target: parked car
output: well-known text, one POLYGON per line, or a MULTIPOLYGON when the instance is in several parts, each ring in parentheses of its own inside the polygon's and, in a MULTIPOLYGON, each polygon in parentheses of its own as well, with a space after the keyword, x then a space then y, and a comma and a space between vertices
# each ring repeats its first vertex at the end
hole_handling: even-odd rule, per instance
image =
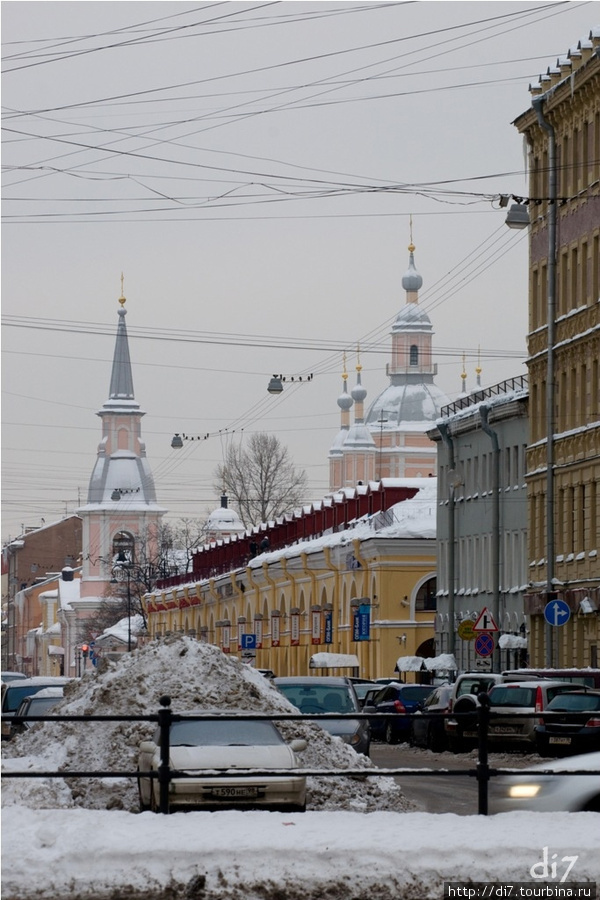
POLYGON ((449 684, 437 686, 425 700, 421 709, 417 709, 413 715, 409 740, 412 746, 425 747, 435 752, 440 752, 447 749, 447 740, 444 717, 449 711, 453 687, 449 684))
POLYGON ((27 720, 32 716, 45 715, 64 698, 64 691, 63 687, 48 687, 42 689, 35 694, 25 698, 18 707, 11 723, 11 737, 29 729, 35 723, 27 720), (23 720, 17 722, 16 719, 23 720))
MULTIPOLYGON (((203 720, 185 718, 172 724, 170 730, 170 767, 193 777, 173 778, 169 788, 170 809, 259 808, 284 811, 304 811, 306 804, 306 777, 294 773, 299 766, 295 754, 307 748, 306 740, 296 739, 287 744, 274 724, 267 720, 203 720), (239 768, 288 770, 285 774, 269 775, 218 776, 213 774, 202 774, 201 770, 217 770, 222 773, 239 768)), ((160 729, 156 729, 153 739, 140 742, 138 759, 138 785, 140 809, 158 811, 160 802, 160 789, 158 778, 143 777, 142 773, 157 772, 160 764, 160 729)), ((188 713, 188 715, 200 715, 207 710, 188 713)), ((236 710, 219 711, 231 714, 236 710)))
POLYGON ((570 757, 566 759, 547 761, 523 770, 518 774, 498 776, 491 779, 489 789, 489 812, 495 813, 525 810, 544 812, 551 811, 575 812, 584 811, 600 812, 600 751, 570 757), (585 775, 565 774, 570 770, 593 770, 597 775, 585 775), (539 774, 541 770, 553 770, 551 775, 539 774))
POLYGON ((372 736, 376 739, 384 740, 391 744, 403 740, 407 741, 410 735, 411 721, 409 715, 417 710, 420 703, 424 703, 427 698, 435 689, 433 685, 411 685, 395 682, 385 686, 375 695, 370 703, 363 706, 363 712, 379 716, 370 720, 372 736))
POLYGON ((23 673, 11 671, 1 671, 1 681, 6 683, 10 682, 14 680, 18 680, 25 679, 27 676, 23 673))
POLYGON ((361 710, 364 705, 366 696, 372 696, 374 692, 381 690, 381 685, 377 683, 366 681, 362 681, 360 682, 353 682, 354 689, 358 699, 361 710))
POLYGON ((449 749, 454 752, 460 752, 474 747, 477 743, 478 738, 476 710, 478 705, 477 694, 488 693, 494 685, 504 683, 505 677, 499 673, 464 673, 458 676, 454 683, 448 713, 456 713, 457 717, 452 717, 445 719, 445 726, 447 742, 449 749))
POLYGON ((339 676, 291 676, 275 678, 274 683, 286 698, 304 714, 332 713, 340 713, 340 719, 328 719, 322 723, 322 727, 332 735, 339 737, 360 753, 369 754, 371 738, 371 732, 368 720, 353 718, 354 714, 362 712, 354 686, 348 677, 339 676))
POLYGON ((596 690, 567 691, 555 697, 548 705, 545 711, 548 715, 543 715, 536 729, 536 743, 538 751, 542 756, 556 756, 596 751, 600 751, 600 691, 596 690))
POLYGON ((523 744, 532 746, 537 738, 535 729, 539 719, 533 713, 539 713, 546 708, 551 700, 559 694, 572 690, 572 686, 568 682, 539 680, 517 682, 509 682, 493 686, 488 694, 490 702, 490 721, 488 731, 488 740, 490 745, 505 744, 523 744), (524 717, 527 713, 532 714, 528 717, 524 717))
POLYGON ((72 679, 66 676, 37 676, 31 678, 15 680, 2 685, 2 715, 1 732, 2 740, 11 739, 11 720, 23 700, 27 697, 35 694, 46 687, 62 687, 72 679))
POLYGON ((600 689, 600 668, 595 668, 587 667, 582 669, 574 668, 544 668, 536 669, 530 668, 511 670, 506 670, 502 673, 504 680, 524 680, 529 678, 568 681, 574 686, 578 685, 596 689, 600 689))

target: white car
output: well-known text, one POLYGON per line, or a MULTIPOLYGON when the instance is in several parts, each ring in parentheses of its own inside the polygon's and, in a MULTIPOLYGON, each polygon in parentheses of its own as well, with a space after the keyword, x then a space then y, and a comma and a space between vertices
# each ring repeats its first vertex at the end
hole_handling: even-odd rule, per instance
MULTIPOLYGON (((273 810, 304 811, 306 807, 306 778, 293 772, 299 767, 295 754, 307 748, 307 742, 302 739, 292 740, 288 746, 273 722, 263 719, 249 720, 187 719, 172 723, 170 731, 170 768, 186 773, 188 777, 171 779, 169 790, 169 809, 265 808, 273 810), (223 774, 236 769, 281 769, 289 771, 275 775, 231 775, 205 774, 202 770, 216 770, 223 774)), ((156 729, 153 740, 140 743, 138 763, 138 782, 140 809, 158 811, 160 803, 160 788, 158 778, 143 777, 143 773, 158 772, 160 761, 160 730, 156 729)), ((207 715, 209 710, 186 715, 207 715)))
POLYGON ((600 751, 556 760, 549 760, 527 769, 518 774, 491 777, 489 789, 489 812, 496 813, 523 810, 544 812, 549 811, 564 811, 568 812, 589 811, 600 812, 600 751), (585 775, 566 774, 568 771, 591 770, 597 774, 585 775), (544 770, 551 770, 553 774, 548 775, 538 774, 544 770))

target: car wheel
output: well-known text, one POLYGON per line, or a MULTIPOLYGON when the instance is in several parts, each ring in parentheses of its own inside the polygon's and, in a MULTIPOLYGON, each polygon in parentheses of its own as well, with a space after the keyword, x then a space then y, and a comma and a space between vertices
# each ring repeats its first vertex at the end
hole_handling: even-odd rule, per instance
POLYGON ((150 805, 150 810, 154 813, 160 813, 160 807, 155 798, 154 785, 154 779, 151 786, 150 805))
POLYGON ((435 729, 430 726, 427 732, 427 748, 433 752, 442 752, 443 748, 443 742, 439 735, 436 734, 435 729))
POLYGON ((141 785, 139 775, 137 779, 139 802, 140 813, 141 812, 149 811, 150 807, 143 799, 141 785))
POLYGON ((385 730, 385 739, 388 744, 394 744, 398 742, 398 738, 392 725, 390 722, 387 722, 385 730))
POLYGON ((463 752, 465 748, 463 742, 460 738, 454 737, 450 737, 448 740, 449 749, 452 753, 457 754, 463 752))

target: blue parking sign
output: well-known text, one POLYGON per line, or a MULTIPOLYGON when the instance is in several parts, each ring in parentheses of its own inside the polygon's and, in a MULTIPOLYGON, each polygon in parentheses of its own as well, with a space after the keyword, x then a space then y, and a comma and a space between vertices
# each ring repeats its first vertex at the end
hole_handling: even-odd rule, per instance
POLYGON ((256 634, 241 634, 241 648, 248 650, 255 650, 257 643, 256 634))

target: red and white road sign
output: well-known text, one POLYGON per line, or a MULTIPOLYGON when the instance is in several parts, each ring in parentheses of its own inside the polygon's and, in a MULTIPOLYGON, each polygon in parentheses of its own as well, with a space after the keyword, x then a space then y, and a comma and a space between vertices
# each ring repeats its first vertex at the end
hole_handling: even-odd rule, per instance
POLYGON ((491 613, 487 607, 484 607, 477 619, 472 629, 477 632, 498 632, 499 630, 497 625, 491 613))

